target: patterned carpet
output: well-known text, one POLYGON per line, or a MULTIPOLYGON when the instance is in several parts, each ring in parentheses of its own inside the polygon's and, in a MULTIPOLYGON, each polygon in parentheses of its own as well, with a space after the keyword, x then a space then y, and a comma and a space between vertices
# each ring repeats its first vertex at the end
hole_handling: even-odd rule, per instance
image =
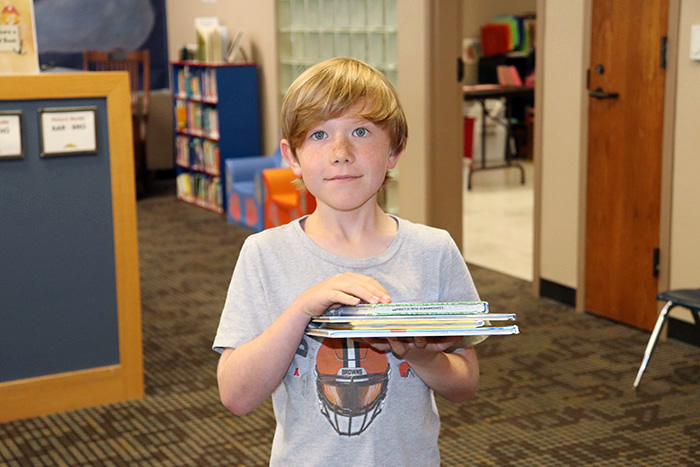
MULTIPOLYGON (((440 443, 444 466, 627 466, 700 465, 700 348, 672 340, 658 345, 639 391, 633 391, 632 384, 649 334, 587 314, 579 314, 562 304, 533 297, 526 282, 477 267, 470 268, 483 299, 490 301, 492 312, 517 312, 521 329, 519 336, 494 336, 477 348, 482 374, 478 398, 460 406, 439 400, 443 423, 440 443)), ((274 423, 269 402, 243 419, 228 414, 218 400, 215 377, 217 357, 210 349, 232 268, 247 232, 229 225, 221 217, 175 200, 170 184, 138 203, 146 395, 142 400, 114 404, 0 424, 0 465, 15 466, 248 466, 267 464, 274 423)))

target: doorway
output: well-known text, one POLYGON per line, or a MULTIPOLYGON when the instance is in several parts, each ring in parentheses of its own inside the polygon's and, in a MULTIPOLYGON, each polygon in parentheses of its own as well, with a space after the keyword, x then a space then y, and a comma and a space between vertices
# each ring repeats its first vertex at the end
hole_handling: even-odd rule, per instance
MULTIPOLYGON (((521 184, 521 175, 518 169, 510 168, 475 172, 472 177, 472 187, 468 191, 466 180, 469 162, 465 160, 463 174, 463 253, 467 262, 528 281, 533 281, 534 235, 534 162, 530 157, 516 160, 525 169, 525 184, 521 184)), ((493 2, 489 0, 463 0, 463 38, 478 40, 481 26, 492 21, 500 15, 518 15, 539 14, 537 0, 515 0, 508 2, 493 2)), ((502 164, 505 141, 504 130, 492 126, 487 132, 486 141, 487 165, 502 164)), ((477 64, 472 62, 472 68, 465 69, 465 84, 476 84, 478 80, 477 64)), ((473 133, 476 140, 473 155, 478 155, 480 146, 480 131, 473 133)), ((480 125, 477 121, 473 128, 479 129, 480 125)), ((468 103, 464 113, 469 113, 468 103)))

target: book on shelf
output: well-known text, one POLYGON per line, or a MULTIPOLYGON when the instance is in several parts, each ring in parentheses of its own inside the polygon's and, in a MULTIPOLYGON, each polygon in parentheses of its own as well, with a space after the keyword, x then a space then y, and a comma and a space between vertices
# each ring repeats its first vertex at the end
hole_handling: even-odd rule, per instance
POLYGON ((187 136, 178 134, 176 137, 176 141, 175 145, 176 149, 176 161, 178 166, 185 167, 190 167, 190 160, 189 139, 187 136))
POLYGON ((219 133, 218 112, 216 108, 207 106, 204 106, 202 110, 202 121, 201 119, 202 130, 206 136, 215 139, 219 139, 219 133))
POLYGON ((191 141, 191 146, 193 158, 192 159, 191 168, 198 171, 203 171, 205 166, 204 151, 202 139, 198 138, 193 138, 191 141))
POLYGON ((185 68, 177 70, 177 96, 182 97, 187 97, 186 77, 185 68))
POLYGON ((175 105, 176 123, 176 128, 181 131, 186 131, 188 123, 187 110, 186 103, 182 101, 176 101, 175 105))
POLYGON ((219 149, 217 143, 209 140, 204 140, 203 144, 204 164, 204 171, 208 173, 216 176, 220 175, 219 162, 219 149))
POLYGON ((206 68, 201 71, 201 81, 202 93, 201 98, 206 101, 214 103, 218 100, 217 96, 216 77, 215 70, 211 68, 206 68))
POLYGON ((213 63, 220 63, 225 61, 225 54, 228 48, 228 31, 227 27, 220 24, 218 18, 214 17, 199 17, 195 19, 195 28, 197 40, 197 57, 199 61, 213 63))
POLYGON ((222 205, 223 199, 221 181, 220 177, 214 177, 200 173, 181 173, 177 178, 177 197, 183 200, 200 206, 219 213, 223 211, 222 205))
POLYGON ((489 314, 488 302, 474 302, 409 303, 399 304, 364 304, 353 306, 344 306, 327 311, 324 315, 312 319, 306 331, 307 335, 322 337, 352 338, 371 337, 459 336, 476 335, 506 335, 519 333, 518 325, 510 324, 517 319, 515 314, 489 314))

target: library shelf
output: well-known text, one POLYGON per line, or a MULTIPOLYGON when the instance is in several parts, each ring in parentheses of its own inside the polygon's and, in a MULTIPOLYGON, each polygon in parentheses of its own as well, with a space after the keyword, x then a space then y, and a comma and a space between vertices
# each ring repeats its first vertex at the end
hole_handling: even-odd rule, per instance
POLYGON ((200 62, 178 61, 171 63, 173 74, 173 107, 175 127, 175 156, 177 176, 177 197, 181 200, 221 214, 227 211, 226 184, 222 181, 226 159, 261 155, 260 136, 260 117, 257 66, 251 63, 237 64, 215 64, 200 62))

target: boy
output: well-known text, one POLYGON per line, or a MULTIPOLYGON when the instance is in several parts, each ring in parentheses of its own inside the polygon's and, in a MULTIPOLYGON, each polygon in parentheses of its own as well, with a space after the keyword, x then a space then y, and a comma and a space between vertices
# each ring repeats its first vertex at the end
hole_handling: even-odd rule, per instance
POLYGON ((312 338, 303 334, 310 320, 334 306, 366 303, 465 301, 479 299, 462 256, 447 232, 386 215, 377 204, 377 193, 383 184, 388 170, 396 166, 408 138, 406 120, 395 90, 381 73, 356 59, 330 59, 308 69, 289 88, 282 107, 282 155, 317 201, 317 209, 310 215, 289 224, 250 236, 245 242, 234 271, 214 346, 221 354, 218 369, 219 390, 223 404, 238 416, 252 411, 272 395, 277 426, 272 447, 271 465, 289 466, 332 465, 414 465, 422 467, 441 464, 437 442, 440 426, 433 391, 454 402, 474 397, 479 378, 478 362, 471 346, 482 338, 365 339, 361 340, 312 338))

